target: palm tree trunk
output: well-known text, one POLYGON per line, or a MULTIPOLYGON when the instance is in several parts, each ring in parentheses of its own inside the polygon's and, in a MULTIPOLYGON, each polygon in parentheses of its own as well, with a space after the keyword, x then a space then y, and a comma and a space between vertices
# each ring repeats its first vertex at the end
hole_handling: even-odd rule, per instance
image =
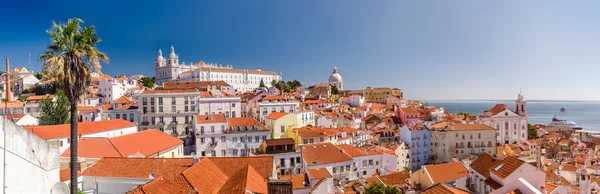
POLYGON ((70 121, 71 125, 70 146, 70 182, 71 194, 78 194, 78 179, 77 177, 79 164, 78 163, 78 123, 77 104, 77 100, 70 100, 70 121))

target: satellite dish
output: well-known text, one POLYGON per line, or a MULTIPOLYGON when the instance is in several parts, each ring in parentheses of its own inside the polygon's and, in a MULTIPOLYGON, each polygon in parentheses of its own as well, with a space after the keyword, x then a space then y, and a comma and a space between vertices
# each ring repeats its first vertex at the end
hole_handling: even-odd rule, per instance
POLYGON ((51 194, 69 194, 70 192, 69 188, 66 183, 62 182, 58 182, 54 184, 51 190, 51 194))

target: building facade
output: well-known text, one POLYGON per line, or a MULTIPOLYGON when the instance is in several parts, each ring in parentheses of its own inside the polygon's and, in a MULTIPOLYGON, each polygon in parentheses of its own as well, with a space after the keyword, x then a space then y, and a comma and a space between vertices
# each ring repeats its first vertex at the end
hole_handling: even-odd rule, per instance
POLYGON ((281 95, 279 96, 267 96, 263 98, 257 102, 256 115, 255 119, 264 122, 267 115, 273 112, 278 112, 297 113, 299 106, 299 102, 286 96, 281 95))
POLYGON ((242 118, 226 118, 224 114, 215 114, 213 115, 196 115, 195 118, 196 123, 195 129, 196 137, 196 155, 203 157, 208 156, 215 157, 238 156, 248 156, 251 154, 256 152, 264 140, 270 139, 269 131, 260 123, 254 119, 246 117, 242 118))
POLYGON ((479 114, 477 117, 477 123, 484 124, 494 128, 497 130, 497 141, 499 145, 522 142, 527 140, 527 127, 528 121, 527 104, 524 96, 520 93, 517 98, 515 102, 516 107, 516 111, 509 109, 506 105, 502 104, 498 104, 491 109, 479 114))
POLYGON ((431 132, 423 127, 413 127, 409 128, 405 126, 400 129, 400 140, 405 143, 410 147, 410 152, 409 156, 411 160, 410 163, 412 168, 410 168, 413 172, 421 168, 421 166, 429 163, 431 158, 431 132))
POLYGON ((470 157, 474 158, 484 153, 495 155, 496 153, 496 132, 494 128, 481 124, 466 124, 443 122, 444 123, 433 124, 431 133, 432 137, 431 139, 433 160, 432 162, 437 164, 451 162, 455 159, 462 159, 470 157))
POLYGON ((181 81, 185 82, 190 81, 216 81, 223 80, 235 88, 239 92, 249 91, 259 87, 261 81, 268 87, 270 87, 272 81, 278 81, 282 80, 282 74, 270 71, 263 71, 259 69, 255 70, 235 69, 231 66, 226 66, 214 64, 208 64, 201 61, 195 64, 191 63, 188 65, 179 63, 178 55, 174 52, 174 48, 172 45, 169 56, 165 59, 163 58, 161 49, 158 52, 158 57, 155 61, 155 75, 157 84, 161 86, 163 82, 177 82, 181 81))
POLYGON ((224 91, 214 90, 210 90, 212 91, 200 92, 200 96, 198 99, 197 107, 198 113, 206 115, 211 114, 224 114, 228 118, 237 118, 241 117, 241 101, 240 97, 231 94, 224 91))
POLYGON ((337 67, 334 66, 332 74, 330 76, 328 81, 329 85, 337 87, 339 91, 343 90, 343 80, 341 76, 338 72, 338 71, 337 67))

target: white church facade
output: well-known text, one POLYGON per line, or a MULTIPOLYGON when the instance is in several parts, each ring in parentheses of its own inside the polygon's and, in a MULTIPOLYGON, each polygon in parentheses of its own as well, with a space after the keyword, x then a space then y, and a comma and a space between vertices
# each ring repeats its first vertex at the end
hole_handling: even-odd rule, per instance
POLYGON ((343 80, 341 76, 338 72, 338 71, 337 67, 334 66, 332 75, 329 78, 328 83, 333 86, 337 87, 339 91, 343 90, 343 80))
POLYGON ((255 70, 239 69, 235 69, 231 66, 227 65, 226 66, 206 63, 201 61, 196 64, 180 64, 178 55, 176 54, 172 45, 169 56, 165 59, 163 58, 161 49, 158 52, 158 57, 155 61, 155 71, 156 81, 159 86, 166 82, 177 82, 200 81, 218 81, 223 80, 233 87, 238 92, 243 92, 252 90, 259 87, 262 80, 267 87, 270 87, 273 80, 278 81, 282 80, 282 75, 283 74, 271 71, 263 71, 260 69, 255 70))
POLYGON ((527 140, 528 136, 527 132, 528 126, 527 127, 528 121, 527 104, 523 94, 519 93, 517 100, 515 101, 516 111, 513 111, 504 104, 497 104, 492 109, 484 111, 477 116, 477 123, 487 125, 496 129, 497 143, 501 145, 522 142, 527 140))

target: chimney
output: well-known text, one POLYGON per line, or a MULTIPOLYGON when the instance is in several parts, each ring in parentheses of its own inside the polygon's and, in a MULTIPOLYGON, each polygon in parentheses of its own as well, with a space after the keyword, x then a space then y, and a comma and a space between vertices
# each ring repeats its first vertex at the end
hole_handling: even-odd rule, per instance
POLYGON ((5 74, 6 80, 5 84, 6 86, 5 91, 6 89, 6 101, 9 102, 11 101, 11 97, 10 78, 10 71, 9 58, 6 58, 6 70, 5 74))

